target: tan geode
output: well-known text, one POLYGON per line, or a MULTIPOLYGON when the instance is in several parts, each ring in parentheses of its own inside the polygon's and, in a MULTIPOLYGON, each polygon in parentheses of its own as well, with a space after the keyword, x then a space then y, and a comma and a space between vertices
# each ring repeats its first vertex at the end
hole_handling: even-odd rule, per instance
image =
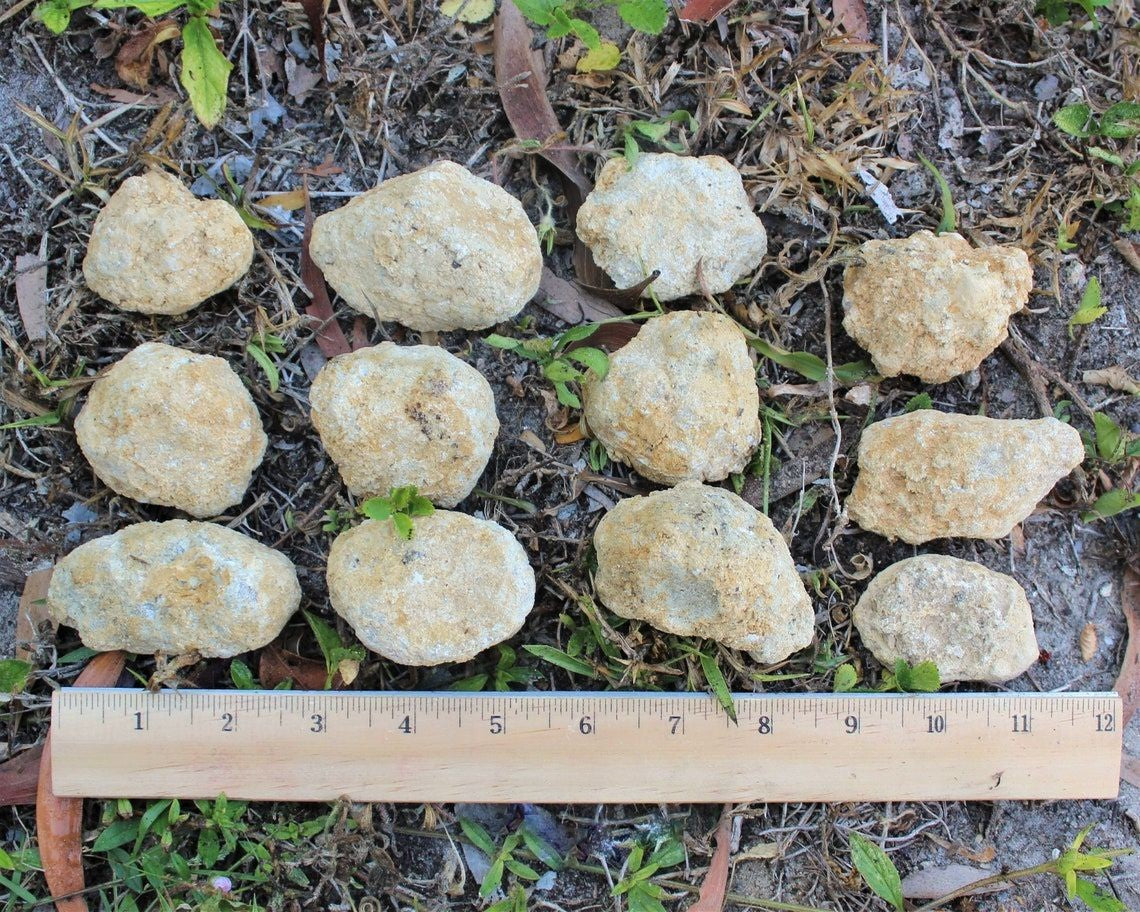
POLYGON ((935 235, 925 229, 905 239, 866 241, 859 250, 860 264, 847 267, 844 278, 845 329, 872 357, 875 367, 883 376, 913 375, 929 383, 942 383, 976 368, 1007 336, 1009 317, 1025 307, 1034 281, 1026 252, 1013 246, 973 247, 958 234, 935 235))
POLYGON ((1052 418, 1033 420, 1003 420, 924 409, 871 424, 863 433, 858 454, 859 476, 845 506, 851 518, 867 530, 915 544, 942 537, 1002 538, 1029 515, 1056 482, 1084 460, 1084 448, 1079 434, 1070 426, 1052 418))
POLYGON ((299 605, 301 593, 293 564, 283 555, 238 532, 210 523, 173 520, 160 523, 142 522, 80 546, 57 563, 49 584, 48 605, 53 620, 76 628, 84 645, 99 651, 120 650, 143 654, 160 652, 170 654, 198 653, 204 657, 229 657, 266 645, 279 633, 299 605))
POLYGON ((599 522, 593 539, 597 556, 596 593, 605 606, 623 617, 641 619, 665 631, 681 635, 711 638, 729 647, 749 651, 756 661, 766 664, 778 662, 812 642, 814 613, 785 542, 766 517, 730 491, 687 481, 671 489, 622 500, 599 522))
POLYGON ((255 404, 238 376, 222 358, 196 354, 161 343, 144 343, 127 354, 93 385, 75 424, 78 444, 99 478, 113 490, 136 501, 174 507, 197 517, 215 516, 242 500, 268 443, 255 404))
POLYGON ((95 293, 122 309, 150 314, 178 315, 231 286, 249 270, 254 248, 252 235, 233 206, 221 200, 199 200, 176 178, 153 170, 144 175, 128 178, 99 213, 93 227, 83 265, 86 282, 95 293))
POLYGON ((1023 588, 1011 577, 972 562, 941 555, 922 555, 895 563, 873 578, 853 611, 853 619, 862 640, 880 662, 891 668, 899 658, 911 664, 933 660, 943 682, 964 680, 998 683, 1017 677, 1037 660, 1039 653, 1031 610, 1023 588))
POLYGON ((718 481, 744 468, 760 439, 759 396, 745 338, 731 318, 707 312, 678 311, 649 320, 630 342, 613 353, 605 380, 589 379, 583 389, 584 415, 590 430, 613 458, 632 467, 647 478, 667 485, 685 480, 718 481))
POLYGON ((400 346, 388 342, 332 358, 315 378, 310 392, 311 420, 350 491, 356 496, 386 495, 392 487, 415 485, 421 494, 440 506, 455 506, 471 492, 489 460, 499 427, 493 394, 488 382, 477 370, 438 346, 400 346))
POLYGON ((613 158, 605 164, 595 187, 578 211, 576 231, 598 263, 620 288, 634 286, 656 269, 661 273, 650 287, 660 300, 667 301, 704 291, 718 295, 757 267, 767 250, 766 231, 754 212, 739 172, 728 160, 716 155, 697 157, 641 153, 631 169, 626 158, 613 158))
POLYGON ((443 160, 416 172, 389 179, 336 210, 315 219, 309 252, 329 283, 353 308, 380 321, 396 321, 414 330, 433 331, 485 328, 516 315, 537 292, 542 270, 542 256, 536 232, 520 203, 503 189, 474 175, 458 164, 443 160))
POLYGON ((523 548, 507 530, 493 522, 450 511, 440 511, 415 519, 412 539, 401 539, 390 521, 367 521, 335 538, 329 553, 327 579, 332 607, 351 624, 357 636, 366 647, 393 661, 407 665, 425 666, 465 661, 518 632, 534 605, 535 578, 523 548))

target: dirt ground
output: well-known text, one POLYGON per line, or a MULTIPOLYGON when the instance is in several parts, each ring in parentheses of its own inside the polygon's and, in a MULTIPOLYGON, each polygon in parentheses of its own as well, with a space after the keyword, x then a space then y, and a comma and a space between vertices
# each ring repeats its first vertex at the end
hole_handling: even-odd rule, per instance
MULTIPOLYGON (((836 364, 864 356, 839 327, 843 257, 858 242, 937 226, 941 211, 937 185, 917 157, 925 154, 948 181, 962 233, 979 243, 1014 242, 1031 252, 1037 282, 1030 309, 1013 318, 1014 345, 990 355, 978 371, 933 388, 906 377, 879 383, 874 418, 898 414, 913 395, 926 391, 938 409, 1012 419, 1066 411, 1083 431, 1096 410, 1140 434, 1136 397, 1082 381, 1086 370, 1118 365, 1135 375, 1139 363, 1140 275, 1113 244, 1130 238, 1110 203, 1123 192, 1124 178, 1050 123, 1058 106, 1084 100, 1100 111, 1122 97, 1140 101, 1140 24, 1128 0, 1101 11, 1097 30, 1076 7, 1073 23, 1050 28, 1026 2, 868 2, 868 38, 851 45, 831 23, 831 4, 742 3, 709 27, 671 20, 661 36, 633 35, 603 9, 595 15, 602 32, 625 49, 614 75, 574 74, 570 40, 537 40, 551 77, 548 93, 587 174, 621 149, 623 126, 683 109, 695 114, 696 129, 671 133, 694 154, 719 153, 738 165, 768 230, 770 253, 752 281, 720 301, 743 324, 786 348, 825 355, 828 330, 836 364), (1070 336, 1067 323, 1092 275, 1100 277, 1107 313, 1070 336), (903 216, 890 225, 862 189, 861 169, 886 184, 903 216), (1074 225, 1072 250, 1058 250, 1058 224, 1074 225)), ((307 606, 326 615, 324 510, 352 504, 308 420, 307 386, 320 362, 299 276, 300 212, 271 209, 279 228, 259 231, 253 269, 236 287, 181 318, 152 318, 117 312, 86 289, 79 268, 101 191, 154 164, 180 173, 205 193, 223 161, 255 200, 299 187, 299 169, 330 160, 344 173, 310 179, 315 210, 325 211, 386 178, 448 157, 518 195, 536 224, 550 199, 560 235, 549 265, 572 279, 564 197, 557 176, 515 142, 495 89, 490 25, 459 26, 428 4, 337 1, 329 12, 330 82, 322 81, 299 4, 227 3, 217 23, 234 68, 227 117, 213 133, 194 123, 185 104, 162 105, 178 84, 160 67, 153 80, 160 99, 123 94, 112 56, 141 18, 121 11, 78 14, 73 29, 57 40, 22 12, 0 25, 0 302, 0 424, 53 410, 136 344, 156 340, 225 357, 249 383, 272 444, 244 502, 222 520, 289 555, 298 568, 307 606), (43 249, 48 263, 48 339, 32 345, 15 303, 14 257, 43 249), (272 394, 245 346, 260 328, 282 335, 281 390, 272 394), (45 390, 27 367, 30 359, 51 379, 78 378, 75 384, 45 390), (59 137, 32 122, 28 109, 59 128, 59 137)), ((942 540, 917 549, 863 532, 832 509, 827 457, 834 445, 825 391, 780 392, 780 385, 809 382, 767 361, 760 367, 767 405, 802 423, 779 441, 770 515, 779 529, 797 528, 791 546, 800 571, 818 580, 816 645, 777 669, 808 676, 780 685, 756 684, 748 658, 721 649, 719 660, 732 689, 831 690, 831 672, 816 669, 825 648, 851 656, 871 682, 882 672, 853 632, 849 617, 868 572, 922 551, 962 556, 1017 577, 1033 608, 1043 660, 1006 687, 1013 691, 1110 690, 1127 644, 1120 581, 1140 535, 1133 513, 1089 524, 1078 517, 1104 489, 1131 484, 1136 462, 1087 466, 1062 482, 1014 537, 998 541, 942 540), (1099 648, 1084 662, 1077 638, 1088 621, 1096 627, 1099 648), (801 476, 820 497, 801 516, 801 476)), ((886 908, 851 875, 846 835, 854 829, 880 839, 903 874, 960 861, 994 871, 1034 864, 1061 850, 1084 824, 1096 824, 1089 843, 1120 848, 1140 845, 1140 789, 1124 782, 1117 801, 741 806, 739 847, 778 842, 776 857, 736 863, 728 889, 743 895, 848 910, 886 908)), ((493 385, 503 428, 481 489, 534 504, 534 513, 477 493, 460 507, 512 528, 527 548, 540 582, 537 609, 510 645, 566 643, 562 613, 583 619, 571 593, 587 594, 591 528, 616 498, 651 487, 619 465, 592 471, 585 442, 557 445, 553 434, 574 422, 534 370, 464 332, 437 340, 484 372, 493 385)), ((11 429, 0 436, 0 653, 12 654, 16 600, 25 575, 85 541, 136 521, 172 518, 176 513, 119 498, 97 482, 75 444, 69 412, 58 426, 11 429)), ((469 908, 477 903, 473 878, 455 893, 464 865, 432 825, 453 809, 377 805, 362 826, 304 856, 311 882, 258 894, 262 908, 469 908)), ((678 876, 699 884, 718 807, 546 807, 584 860, 620 868, 622 840, 663 826, 683 833, 689 859, 678 876)), ((493 650, 464 666, 412 670, 369 657, 354 688, 434 689, 494 668, 493 650)), ((958 903, 961 910, 1036 910, 1068 907, 1057 881, 1040 878, 958 903)), ((605 877, 564 871, 530 905, 569 909, 615 908, 605 877)), ((57 642, 41 642, 36 695, 73 678, 79 668, 54 661, 79 644, 73 632, 61 630, 57 642)), ((9 705, 0 720, 10 754, 43 738, 45 714, 9 705)), ((623 629, 642 668, 672 660, 675 640, 634 622, 623 629)), ((1105 885, 1130 908, 1140 908, 1140 857, 1117 861, 1105 885)), ((704 687, 694 663, 676 659, 677 676, 642 671, 623 686, 672 689, 704 687)), ((582 682, 518 650, 539 688, 580 689, 582 682)), ((17 844, 35 825, 27 807, 0 810, 0 845, 17 844)), ((186 685, 227 686, 227 663, 212 660, 184 673, 186 685)), ((834 401, 850 444, 868 411, 841 394, 834 401)), ((315 818, 328 808, 265 806, 262 819, 315 818)), ((368 322, 368 340, 418 341, 412 331, 368 322)), ((854 481, 854 463, 841 455, 834 477, 840 499, 854 481)), ((565 326, 533 303, 524 312, 543 333, 565 326)), ((318 654, 301 621, 285 637, 304 653, 318 654)), ((1126 749, 1140 757, 1140 721, 1125 732, 1126 749)), ((1112 145, 1127 159, 1138 155, 1134 138, 1112 145)), ((692 897, 673 892, 666 906, 685 909, 692 897)), ((89 884, 108 874, 92 854, 89 884)), ((100 829, 99 808, 89 808, 90 837, 100 829)), ((336 301, 346 331, 355 316, 336 301)), ((145 677, 153 660, 132 663, 145 677)), ((533 811, 508 808, 510 821, 533 811)))

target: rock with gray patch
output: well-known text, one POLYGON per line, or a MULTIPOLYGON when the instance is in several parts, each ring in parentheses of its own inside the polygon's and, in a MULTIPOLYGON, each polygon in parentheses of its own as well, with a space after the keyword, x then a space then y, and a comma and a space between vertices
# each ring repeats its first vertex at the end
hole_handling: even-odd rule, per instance
POLYGON ((412 485, 435 504, 453 507, 470 493, 488 463, 499 428, 493 393, 486 379, 474 368, 438 346, 400 346, 387 342, 334 357, 320 372, 310 388, 311 420, 350 491, 360 497, 386 495, 392 487, 412 485))
POLYGON ((915 544, 942 537, 1002 538, 1030 514, 1053 485, 1084 460, 1084 445, 1076 429, 1055 419, 1007 420, 924 409, 873 423, 862 434, 858 454, 859 475, 845 506, 850 517, 866 530, 915 544))
POLYGON ((594 539, 598 568, 595 580, 597 596, 606 607, 623 617, 641 619, 669 633, 711 638, 731 648, 749 651, 756 661, 766 664, 778 662, 812 643, 814 617, 810 600, 783 539, 766 517, 730 491, 685 481, 674 488, 620 501, 598 524, 594 539))
POLYGON ((767 250, 766 232, 752 205, 737 169, 723 157, 712 155, 695 157, 664 153, 641 153, 631 168, 626 158, 613 158, 605 164, 594 188, 578 211, 576 230, 599 264, 620 288, 636 285, 656 269, 661 273, 650 287, 660 300, 668 301, 705 291, 720 294, 757 267, 767 250))
POLYGON ((412 537, 406 541, 397 534, 391 522, 369 520, 341 534, 333 541, 328 560, 327 580, 331 606, 349 622, 362 644, 390 660, 407 665, 426 666, 465 661, 518 632, 535 603, 535 578, 523 547, 507 530, 493 522, 450 511, 439 510, 428 516, 415 518, 412 537))
POLYGON ((287 557, 238 532, 210 523, 175 520, 139 523, 82 545, 57 562, 49 585, 48 606, 53 620, 76 628, 85 646, 99 651, 122 650, 134 653, 198 654, 204 657, 230 657, 265 645, 275 638, 299 606, 301 592, 293 564, 287 557))
POLYGON ((891 668, 899 658, 913 665, 927 660, 936 663, 942 682, 966 680, 999 683, 1019 676, 1037 660, 1039 653, 1032 614, 1024 591, 1015 579, 973 562, 942 555, 922 555, 892 564, 873 578, 854 609, 853 620, 863 642, 881 663, 891 668))

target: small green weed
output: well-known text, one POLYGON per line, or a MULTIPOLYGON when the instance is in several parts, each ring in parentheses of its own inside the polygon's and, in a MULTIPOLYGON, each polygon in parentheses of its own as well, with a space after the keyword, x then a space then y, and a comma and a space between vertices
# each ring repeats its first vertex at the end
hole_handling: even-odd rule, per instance
POLYGON ((620 60, 620 49, 612 42, 603 40, 594 26, 576 14, 602 5, 615 6, 622 21, 637 31, 654 35, 659 34, 665 27, 668 17, 669 8, 665 0, 515 0, 516 6, 530 22, 545 29, 548 37, 553 39, 573 35, 587 48, 587 53, 576 63, 579 71, 605 70, 614 68, 620 60))
POLYGON ((366 500, 359 506, 359 512, 370 519, 382 522, 390 519, 399 537, 405 540, 410 540, 414 533, 413 518, 431 515, 435 509, 430 500, 418 494, 416 486, 394 487, 387 496, 374 497, 366 500))
POLYGON ((696 128, 697 123, 694 117, 686 110, 678 110, 664 118, 653 120, 633 120, 624 127, 621 133, 624 153, 628 168, 633 169, 641 150, 638 139, 647 140, 676 154, 683 154, 688 151, 683 142, 667 138, 675 126, 692 130, 696 128))
POLYGON ((283 354, 286 350, 285 342, 281 337, 275 334, 258 331, 247 345, 246 351, 264 372, 268 381, 270 392, 276 393, 280 386, 280 375, 276 364, 269 354, 283 354))
POLYGON ((934 177, 940 191, 942 214, 936 233, 951 233, 957 231, 957 216, 951 191, 948 183, 936 166, 919 152, 918 157, 923 165, 934 177))
POLYGON ((496 334, 487 335, 484 340, 491 346, 512 352, 521 357, 539 363, 545 377, 553 383, 559 403, 569 407, 581 408, 581 400, 571 385, 580 387, 590 370, 599 379, 604 379, 609 369, 609 358, 603 349, 585 346, 568 349, 571 344, 585 339, 594 333, 600 324, 585 324, 570 329, 553 338, 539 338, 522 340, 496 334))
POLYGON ((1113 0, 1039 0, 1035 10, 1036 14, 1045 18, 1049 25, 1057 27, 1071 22, 1076 11, 1083 11, 1088 18, 1088 26, 1095 29, 1100 27, 1097 9, 1112 6, 1113 0))
MULTIPOLYGON (((1063 132, 1077 139, 1111 141, 1131 139, 1140 133, 1140 105, 1132 102, 1120 102, 1109 106, 1101 115, 1096 115, 1088 104, 1081 103, 1064 106, 1055 112, 1053 122, 1063 132)), ((1118 150, 1099 145, 1088 144, 1086 148, 1087 155, 1114 167, 1120 174, 1108 197, 1099 203, 1107 210, 1122 217, 1125 231, 1140 231, 1140 169, 1140 160, 1128 162, 1118 150)))
POLYGON ((209 129, 219 124, 226 105, 228 80, 232 65, 220 49, 208 23, 208 15, 218 7, 218 0, 44 0, 35 9, 35 16, 54 34, 60 34, 66 30, 75 11, 88 7, 99 10, 136 9, 152 19, 185 9, 187 18, 182 30, 182 44, 180 81, 187 93, 197 117, 209 129))
POLYGON ((868 693, 878 692, 919 693, 936 692, 941 685, 940 675, 936 664, 930 660, 911 665, 903 659, 897 659, 892 670, 885 671, 878 686, 874 688, 857 688, 858 676, 856 669, 851 663, 845 663, 836 668, 833 680, 833 691, 837 693, 855 692, 868 693))
POLYGON ((662 869, 673 867, 682 863, 685 858, 684 847, 678 840, 670 835, 659 842, 646 858, 647 846, 639 842, 633 845, 627 857, 622 879, 612 889, 612 896, 625 896, 629 912, 666 912, 661 901, 666 895, 664 888, 649 881, 662 869))
MULTIPOLYGON (((486 855, 491 864, 480 885, 479 894, 483 898, 489 896, 502 887, 505 874, 510 873, 523 882, 535 882, 542 876, 530 865, 517 857, 517 853, 525 849, 535 859, 553 870, 561 870, 562 860, 559 854, 553 847, 524 824, 520 829, 508 835, 500 846, 496 847, 493 839, 484 827, 475 821, 460 816, 460 826, 467 840, 486 855)), ((513 912, 526 909, 525 891, 517 882, 512 887, 506 899, 495 904, 486 911, 494 909, 500 912, 513 912)))
POLYGON ((359 672, 359 663, 364 660, 366 653, 364 647, 358 644, 349 646, 340 637, 336 630, 324 620, 305 610, 303 613, 317 641, 326 665, 326 678, 324 690, 331 689, 334 677, 339 673, 345 684, 351 683, 359 672))
POLYGON ((1106 313, 1108 308, 1102 304, 1101 287, 1099 281, 1096 277, 1091 277, 1083 294, 1078 309, 1073 313, 1068 322, 1068 329, 1070 338, 1074 338, 1074 327, 1080 325, 1087 325, 1098 319, 1106 313))

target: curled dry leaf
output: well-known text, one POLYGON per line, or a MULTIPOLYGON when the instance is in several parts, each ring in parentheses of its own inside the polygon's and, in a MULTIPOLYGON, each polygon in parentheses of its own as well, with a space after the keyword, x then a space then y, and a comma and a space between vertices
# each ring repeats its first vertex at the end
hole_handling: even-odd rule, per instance
POLYGON ((300 278, 312 299, 305 312, 319 321, 316 337, 317 345, 327 359, 353 351, 336 319, 323 274, 310 255, 309 249, 312 227, 314 220, 306 180, 303 184, 304 194, 304 231, 301 248, 300 278))
POLYGON ((52 572, 52 567, 28 573, 18 607, 15 629, 15 658, 27 661, 31 659, 33 651, 29 646, 37 640, 41 626, 50 621, 46 598, 52 572))
POLYGON ((179 24, 170 18, 148 24, 125 42, 120 48, 115 59, 115 66, 118 76, 128 85, 141 90, 150 90, 150 81, 154 66, 158 45, 177 37, 181 31, 179 24))
POLYGON ((1091 622, 1087 622, 1081 630, 1079 637, 1079 647, 1082 660, 1086 662, 1090 661, 1095 655, 1097 648, 1097 633, 1095 625, 1091 622))
POLYGON ((1103 369, 1087 370, 1083 372, 1082 379, 1085 384, 1106 386, 1112 389, 1132 395, 1140 394, 1140 382, 1131 377, 1122 365, 1114 365, 1103 369))
MULTIPOLYGON (((51 735, 50 730, 43 746, 36 802, 36 823, 43 874, 49 890, 55 901, 57 912, 87 912, 88 906, 82 895, 85 883, 82 861, 82 833, 83 799, 57 797, 52 790, 51 735)), ((75 681, 76 687, 108 687, 116 684, 125 664, 125 653, 116 651, 94 656, 75 681)))
POLYGON ((843 27, 847 34, 865 41, 870 38, 870 32, 869 19, 864 0, 833 0, 832 6, 834 21, 843 27))
POLYGON ((15 266, 15 290, 19 312, 29 342, 43 342, 47 336, 47 319, 46 315, 47 295, 47 264, 41 257, 33 254, 21 254, 16 257, 15 266))
POLYGON ((715 836, 715 850, 695 903, 689 907, 689 912, 721 912, 724 903, 728 880, 730 861, 732 818, 732 803, 726 803, 723 808, 715 836))
MULTIPOLYGON (((273 689, 286 680, 291 680, 297 689, 308 690, 324 690, 327 674, 325 663, 321 660, 303 657, 297 654, 286 650, 275 641, 261 651, 258 670, 260 683, 264 689, 273 689)), ((340 670, 333 676, 332 689, 339 689, 345 685, 340 670)))
POLYGON ((1125 728, 1140 702, 1140 574, 1129 566, 1124 573, 1122 588, 1122 607, 1127 624, 1129 639, 1120 671, 1113 688, 1121 697, 1123 706, 1121 728, 1125 728))
POLYGON ((44 745, 42 743, 21 752, 0 765, 0 807, 23 804, 32 804, 36 802, 40 768, 44 745))

